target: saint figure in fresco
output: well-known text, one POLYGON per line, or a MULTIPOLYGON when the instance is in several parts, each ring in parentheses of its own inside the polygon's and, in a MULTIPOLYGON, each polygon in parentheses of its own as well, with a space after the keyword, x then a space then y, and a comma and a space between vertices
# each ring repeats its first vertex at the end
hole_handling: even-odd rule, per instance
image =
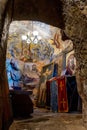
POLYGON ((47 70, 43 73, 42 78, 42 80, 40 85, 40 89, 39 92, 40 90, 39 95, 39 101, 38 99, 39 105, 44 106, 45 106, 46 100, 46 81, 48 80, 48 76, 51 75, 52 71, 53 70, 45 69, 47 70))
POLYGON ((75 75, 76 69, 76 63, 74 55, 73 54, 69 56, 65 70, 62 71, 61 76, 64 75, 72 75, 70 76, 75 75))
POLYGON ((66 68, 66 75, 70 74, 71 75, 75 75, 76 67, 75 62, 75 58, 73 54, 69 56, 71 57, 68 58, 68 60, 66 68))
POLYGON ((21 80, 22 74, 19 68, 18 62, 14 59, 7 59, 6 62, 6 67, 8 79, 9 89, 14 89, 15 87, 19 87, 19 83, 21 80))

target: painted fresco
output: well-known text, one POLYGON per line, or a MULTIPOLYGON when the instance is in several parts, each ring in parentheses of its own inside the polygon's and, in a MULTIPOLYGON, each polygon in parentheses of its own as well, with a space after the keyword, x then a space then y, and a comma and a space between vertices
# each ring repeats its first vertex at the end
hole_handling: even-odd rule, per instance
POLYGON ((39 86, 38 95, 38 106, 40 107, 44 107, 46 104, 46 81, 52 78, 53 74, 54 63, 50 63, 50 64, 43 66, 42 70, 41 75, 39 86))
POLYGON ((22 81, 22 73, 21 69, 17 60, 13 59, 11 59, 7 58, 6 61, 6 65, 7 75, 8 79, 9 89, 12 89, 16 88, 16 87, 20 89, 20 81, 22 81))
POLYGON ((47 60, 45 59, 52 61, 54 54, 55 48, 50 44, 49 39, 53 39, 54 35, 54 34, 57 29, 56 27, 51 27, 48 25, 44 23, 31 21, 21 21, 20 23, 16 21, 14 22, 12 22, 12 23, 9 30, 8 44, 7 49, 7 57, 11 56, 16 58, 25 62, 43 60, 47 60), (23 41, 22 38, 23 35, 26 35, 27 37, 27 33, 30 33, 30 36, 28 37, 32 37, 32 32, 35 30, 37 30, 39 34, 39 35, 41 38, 42 39, 37 41, 39 42, 35 44, 33 43, 32 42, 28 44, 27 41, 23 41))
POLYGON ((19 42, 18 43, 14 43, 16 42, 12 40, 10 44, 8 42, 7 55, 8 58, 12 56, 13 57, 17 59, 21 60, 25 62, 34 61, 46 60, 46 59, 50 61, 54 60, 53 59, 54 52, 54 48, 48 43, 46 42, 42 42, 44 41, 37 43, 39 44, 35 44, 31 43, 29 46, 28 44, 19 42), (22 49, 21 44, 23 44, 23 48, 22 49), (30 50, 29 52, 29 47, 30 45, 30 50))
MULTIPOLYGON (((42 73, 45 73, 48 67, 49 72, 50 72, 49 68, 50 68, 49 64, 50 64, 56 61, 56 62, 58 65, 58 70, 56 71, 56 75, 60 75, 60 74, 62 70, 62 55, 60 56, 58 56, 59 53, 66 48, 72 47, 71 43, 69 40, 63 41, 61 35, 61 30, 55 27, 48 25, 44 23, 33 21, 22 21, 19 23, 18 21, 14 21, 11 25, 9 31, 8 41, 7 48, 7 54, 6 67, 8 79, 9 89, 20 89, 28 91, 29 90, 33 91, 33 97, 36 98, 37 98, 38 94, 38 89, 41 84, 43 78, 44 82, 47 82, 45 81, 52 77, 53 75, 52 76, 53 69, 52 70, 51 74, 49 74, 51 77, 48 77, 50 76, 44 78, 44 74, 42 77, 42 73), (36 44, 32 42, 28 44, 27 42, 22 40, 22 35, 28 35, 26 34, 30 31, 31 32, 36 29, 41 37, 41 41, 40 39, 36 44)), ((41 93, 43 90, 42 88, 41 93)), ((40 104, 42 102, 41 100, 40 104)))
POLYGON ((8 80, 9 90, 18 90, 31 91, 32 93, 32 100, 36 98, 38 93, 37 93, 38 91, 40 76, 41 73, 40 72, 37 68, 37 65, 34 63, 26 63, 28 62, 24 63, 23 61, 18 60, 14 58, 8 59, 10 58, 7 58, 6 63, 6 67, 8 80))
POLYGON ((76 59, 74 55, 74 50, 72 50, 72 51, 66 54, 66 67, 69 68, 70 72, 71 70, 71 75, 75 75, 76 69, 76 59))
POLYGON ((8 43, 7 50, 7 56, 8 58, 10 54, 14 57, 25 62, 27 61, 27 62, 32 60, 33 61, 38 60, 44 60, 46 59, 52 61, 55 56, 56 56, 63 50, 67 48, 71 48, 72 46, 72 44, 70 40, 67 40, 63 41, 62 38, 61 29, 51 26, 41 22, 33 21, 25 21, 17 22, 19 21, 15 21, 11 23, 9 31, 8 43), (38 32, 38 34, 41 38, 41 40, 37 41, 39 42, 35 44, 31 42, 29 45, 26 41, 24 41, 22 40, 22 36, 25 35, 27 36, 29 32, 31 35, 34 30, 37 30, 38 32))

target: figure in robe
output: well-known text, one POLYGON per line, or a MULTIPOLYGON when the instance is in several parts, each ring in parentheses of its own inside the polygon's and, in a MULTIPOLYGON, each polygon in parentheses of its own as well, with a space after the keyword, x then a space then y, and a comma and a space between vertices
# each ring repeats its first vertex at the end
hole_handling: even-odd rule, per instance
POLYGON ((68 61, 66 68, 64 68, 66 69, 62 71, 61 76, 66 75, 71 75, 69 76, 75 75, 76 68, 75 65, 71 59, 68 61))
POLYGON ((39 99, 38 100, 39 106, 45 107, 46 103, 46 82, 48 79, 47 80, 48 76, 53 72, 51 70, 47 69, 45 69, 47 70, 43 73, 42 78, 43 81, 41 82, 39 90, 39 99))
POLYGON ((7 59, 6 64, 7 75, 8 79, 9 89, 14 89, 15 87, 19 87, 19 81, 21 81, 22 74, 19 68, 18 63, 15 59, 7 59))

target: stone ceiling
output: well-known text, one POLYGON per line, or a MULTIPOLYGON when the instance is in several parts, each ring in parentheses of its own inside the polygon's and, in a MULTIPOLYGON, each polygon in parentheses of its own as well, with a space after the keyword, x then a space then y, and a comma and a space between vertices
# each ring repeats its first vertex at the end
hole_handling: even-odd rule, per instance
POLYGON ((58 27, 63 28, 64 24, 63 25, 62 10, 61 4, 62 5, 60 2, 60 0, 14 0, 14 9, 13 16, 13 20, 32 20, 44 22, 55 26, 58 27))

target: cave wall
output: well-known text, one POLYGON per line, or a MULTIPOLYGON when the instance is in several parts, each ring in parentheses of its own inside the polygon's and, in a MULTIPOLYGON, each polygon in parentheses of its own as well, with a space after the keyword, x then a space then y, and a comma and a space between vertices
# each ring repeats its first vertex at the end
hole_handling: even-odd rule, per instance
POLYGON ((9 108, 10 107, 9 102, 9 93, 7 79, 5 67, 6 54, 7 42, 8 32, 9 26, 11 22, 12 14, 11 12, 12 8, 12 0, 8 1, 6 0, 2 0, 4 1, 0 1, 0 130, 4 129, 3 130, 5 129, 5 126, 7 130, 9 125, 9 123, 8 122, 12 113, 9 112, 11 112, 9 108))
POLYGON ((87 64, 87 9, 85 8, 87 8, 86 4, 87 6, 87 1, 84 2, 83 0, 64 0, 63 3, 64 20, 65 24, 65 32, 68 36, 73 42, 74 50, 75 50, 75 54, 77 62, 77 71, 79 76, 82 77, 83 80, 85 80, 85 84, 87 85, 87 70, 86 72, 87 64))
POLYGON ((75 55, 77 63, 76 74, 77 81, 78 91, 82 99, 83 103, 82 102, 83 110, 82 108, 83 114, 83 123, 87 129, 87 0, 62 0, 63 4, 63 11, 65 27, 65 32, 69 38, 73 41, 73 46, 75 51, 75 55))
POLYGON ((44 22, 48 24, 54 25, 54 26, 62 28, 63 26, 64 28, 64 24, 62 15, 62 11, 61 4, 60 0, 54 0, 56 1, 52 0, 24 0, 26 1, 20 0, 14 0, 14 7, 13 20, 34 20, 44 22))

